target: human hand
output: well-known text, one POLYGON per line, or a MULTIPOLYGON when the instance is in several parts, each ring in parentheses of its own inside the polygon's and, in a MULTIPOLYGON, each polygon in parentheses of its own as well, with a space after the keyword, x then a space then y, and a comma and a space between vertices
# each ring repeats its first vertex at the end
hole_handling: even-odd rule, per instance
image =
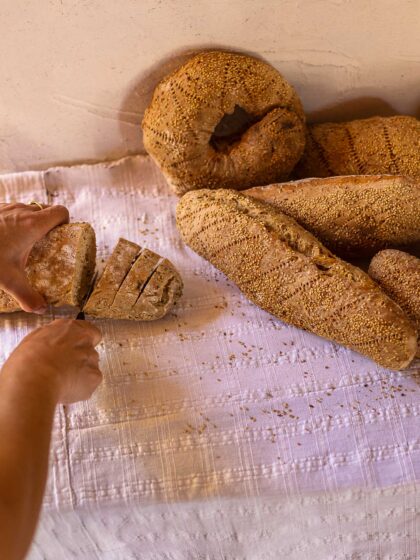
POLYGON ((42 211, 39 206, 19 203, 12 203, 8 204, 0 203, 0 244, 1 248, 0 257, 0 288, 10 294, 19 304, 24 311, 39 313, 45 312, 47 305, 42 295, 33 289, 28 281, 24 270, 29 255, 34 244, 42 238, 53 228, 69 221, 69 212, 64 206, 43 206, 42 211))
POLYGON ((101 341, 101 333, 92 323, 70 319, 58 319, 43 327, 38 328, 26 336, 10 356, 4 365, 2 371, 12 375, 24 374, 39 378, 41 383, 46 383, 46 389, 52 389, 57 403, 68 404, 88 399, 103 379, 99 367, 99 357, 95 347, 101 341))

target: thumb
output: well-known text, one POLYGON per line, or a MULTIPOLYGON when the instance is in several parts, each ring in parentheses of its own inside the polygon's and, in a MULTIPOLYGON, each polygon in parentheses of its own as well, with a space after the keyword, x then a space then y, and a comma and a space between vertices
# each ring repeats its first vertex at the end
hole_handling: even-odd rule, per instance
POLYGON ((45 312, 47 305, 43 296, 36 291, 29 283, 27 278, 23 271, 17 268, 13 268, 8 271, 7 277, 3 279, 2 288, 17 301, 20 306, 24 311, 37 313, 41 314, 45 312))
POLYGON ((69 213, 66 207, 59 205, 48 206, 42 210, 33 212, 32 217, 34 220, 35 229, 38 240, 45 236, 48 232, 59 225, 69 222, 69 213))

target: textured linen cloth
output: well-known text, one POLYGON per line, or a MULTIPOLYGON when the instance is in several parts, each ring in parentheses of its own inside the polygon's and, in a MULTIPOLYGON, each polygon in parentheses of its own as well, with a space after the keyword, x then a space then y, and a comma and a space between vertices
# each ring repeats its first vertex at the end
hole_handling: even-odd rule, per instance
MULTIPOLYGON (((298 503, 300 515, 304 515, 306 496, 343 496, 342 492, 365 492, 366 496, 393 488, 403 501, 410 551, 394 558, 413 558, 416 481, 420 475, 419 396, 419 361, 403 372, 389 371, 345 348, 285 324, 248 302, 236 287, 216 269, 185 246, 176 231, 174 214, 177 200, 149 157, 135 156, 108 164, 87 165, 0 176, 0 200, 33 200, 67 205, 73 221, 89 221, 97 233, 99 263, 107 258, 121 235, 170 259, 180 271, 186 285, 183 297, 169 317, 152 323, 96 320, 105 337, 99 348, 104 382, 89 402, 58 408, 54 427, 50 472, 44 510, 63 512, 86 507, 148 504, 160 508, 172 501, 180 505, 218 500, 223 511, 241 499, 250 504, 275 498, 279 512, 286 503, 298 503)), ((20 313, 0 317, 1 362, 28 331, 68 312, 53 310, 43 318, 20 313)))

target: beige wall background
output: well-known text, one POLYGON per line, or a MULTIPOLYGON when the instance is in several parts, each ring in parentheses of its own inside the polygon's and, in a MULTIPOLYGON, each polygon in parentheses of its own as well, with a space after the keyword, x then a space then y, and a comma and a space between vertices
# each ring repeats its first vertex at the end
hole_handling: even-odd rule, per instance
POLYGON ((162 76, 195 50, 212 47, 233 49, 261 56, 275 66, 297 89, 311 120, 334 120, 400 112, 420 116, 420 0, 77 0, 0 0, 0 171, 38 169, 54 164, 113 158, 143 150, 139 124, 154 86, 162 76))

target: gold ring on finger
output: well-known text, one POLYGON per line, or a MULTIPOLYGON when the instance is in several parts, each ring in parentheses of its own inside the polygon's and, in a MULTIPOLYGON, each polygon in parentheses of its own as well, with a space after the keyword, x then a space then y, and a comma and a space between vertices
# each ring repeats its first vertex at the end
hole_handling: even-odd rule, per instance
POLYGON ((35 205, 41 210, 43 210, 43 208, 42 204, 36 201, 32 200, 27 204, 31 205, 35 205))

